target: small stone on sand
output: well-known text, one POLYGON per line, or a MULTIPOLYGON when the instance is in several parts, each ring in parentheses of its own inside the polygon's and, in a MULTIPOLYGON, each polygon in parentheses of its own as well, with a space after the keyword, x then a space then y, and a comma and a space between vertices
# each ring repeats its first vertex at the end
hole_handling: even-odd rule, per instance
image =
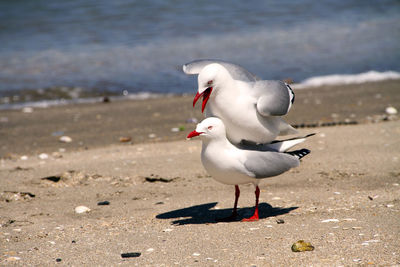
POLYGON ((79 214, 84 213, 86 213, 90 211, 91 209, 85 206, 78 206, 75 208, 75 212, 79 214))

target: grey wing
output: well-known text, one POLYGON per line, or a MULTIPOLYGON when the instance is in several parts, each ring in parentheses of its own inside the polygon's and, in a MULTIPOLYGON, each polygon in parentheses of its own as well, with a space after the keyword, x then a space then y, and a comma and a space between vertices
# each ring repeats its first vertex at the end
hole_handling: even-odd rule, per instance
POLYGON ((244 163, 245 168, 249 173, 253 174, 255 178, 263 178, 275 176, 285 172, 294 167, 298 166, 300 162, 298 158, 289 154, 285 153, 273 152, 267 152, 249 151, 246 155, 246 159, 244 163))
POLYGON ((232 77, 233 79, 248 82, 254 82, 258 80, 260 80, 257 76, 251 73, 244 68, 236 64, 221 60, 207 59, 200 59, 202 60, 197 60, 187 63, 183 65, 183 71, 187 74, 199 74, 204 67, 208 65, 213 63, 217 63, 220 64, 226 68, 232 77))
POLYGON ((261 115, 266 116, 281 116, 287 114, 291 107, 294 101, 295 96, 290 86, 285 83, 281 81, 269 80, 265 80, 263 81, 259 81, 254 84, 254 92, 258 95, 257 106, 257 110, 261 115))

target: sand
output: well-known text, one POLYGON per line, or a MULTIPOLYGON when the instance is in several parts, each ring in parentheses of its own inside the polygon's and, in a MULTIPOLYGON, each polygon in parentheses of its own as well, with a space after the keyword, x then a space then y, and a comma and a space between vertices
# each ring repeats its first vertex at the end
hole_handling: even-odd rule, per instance
MULTIPOLYGON (((313 152, 304 158, 299 167, 277 177, 266 179, 261 183, 260 220, 255 222, 216 223, 215 218, 229 215, 233 205, 235 187, 219 184, 207 175, 200 162, 201 141, 197 140, 185 141, 184 137, 196 125, 185 121, 190 118, 202 119, 197 108, 193 110, 190 105, 192 96, 180 96, 142 101, 127 101, 35 109, 31 114, 18 111, 2 111, 1 117, 8 117, 1 123, 0 198, 0 265, 53 265, 57 264, 81 266, 103 265, 174 266, 285 266, 396 265, 400 264, 400 153, 400 122, 396 116, 388 116, 383 112, 388 105, 399 108, 399 81, 350 86, 343 86, 322 92, 317 89, 298 90, 295 105, 287 119, 291 123, 310 127, 298 128, 301 135, 316 132, 302 145, 313 152), (315 247, 314 251, 291 252, 292 243, 303 239, 315 247), (60 131, 72 138, 72 143, 60 143, 52 133, 60 131), (79 205, 89 207, 89 213, 77 214, 74 210, 79 205), (122 258, 121 253, 140 252, 140 257, 122 258), (133 141, 125 143, 118 142, 120 136, 130 136, 133 141), (48 159, 37 158, 39 153, 48 153, 48 159), (186 128, 178 133, 170 130, 175 127, 186 128), (355 125, 338 125, 356 120, 355 125), (332 127, 320 127, 326 122, 332 123, 332 127), (110 205, 97 205, 107 200, 110 205)), ((243 217, 250 215, 254 204, 254 187, 243 184, 241 191, 239 215, 243 217)))

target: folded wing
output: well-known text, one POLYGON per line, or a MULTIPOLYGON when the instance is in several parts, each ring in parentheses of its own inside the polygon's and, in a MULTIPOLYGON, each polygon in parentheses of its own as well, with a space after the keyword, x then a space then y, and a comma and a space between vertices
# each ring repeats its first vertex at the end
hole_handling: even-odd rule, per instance
POLYGON ((287 114, 291 107, 294 101, 294 94, 289 85, 288 85, 281 81, 273 80, 264 80, 262 81, 257 81, 254 85, 254 91, 259 97, 257 103, 257 111, 263 116, 281 116, 287 114))
POLYGON ((264 152, 250 151, 246 153, 246 159, 244 163, 244 166, 247 171, 252 174, 253 177, 258 178, 263 178, 275 176, 283 173, 294 167, 298 166, 300 162, 298 158, 289 154, 276 152, 264 152))

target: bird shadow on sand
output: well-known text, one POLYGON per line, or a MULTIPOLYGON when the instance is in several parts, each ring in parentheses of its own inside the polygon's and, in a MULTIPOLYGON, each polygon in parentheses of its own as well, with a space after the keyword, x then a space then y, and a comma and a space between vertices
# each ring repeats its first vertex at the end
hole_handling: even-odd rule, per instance
MULTIPOLYGON (((156 218, 161 219, 178 219, 171 222, 175 225, 198 224, 205 224, 218 223, 217 219, 227 217, 232 214, 232 209, 211 209, 216 206, 218 202, 212 202, 180 209, 175 210, 163 213, 157 215, 156 218)), ((259 203, 259 216, 260 220, 270 217, 286 214, 299 207, 291 207, 287 208, 273 207, 267 203, 259 203)), ((239 221, 243 219, 252 215, 254 211, 254 207, 247 207, 238 209, 238 215, 235 221, 239 221)))

